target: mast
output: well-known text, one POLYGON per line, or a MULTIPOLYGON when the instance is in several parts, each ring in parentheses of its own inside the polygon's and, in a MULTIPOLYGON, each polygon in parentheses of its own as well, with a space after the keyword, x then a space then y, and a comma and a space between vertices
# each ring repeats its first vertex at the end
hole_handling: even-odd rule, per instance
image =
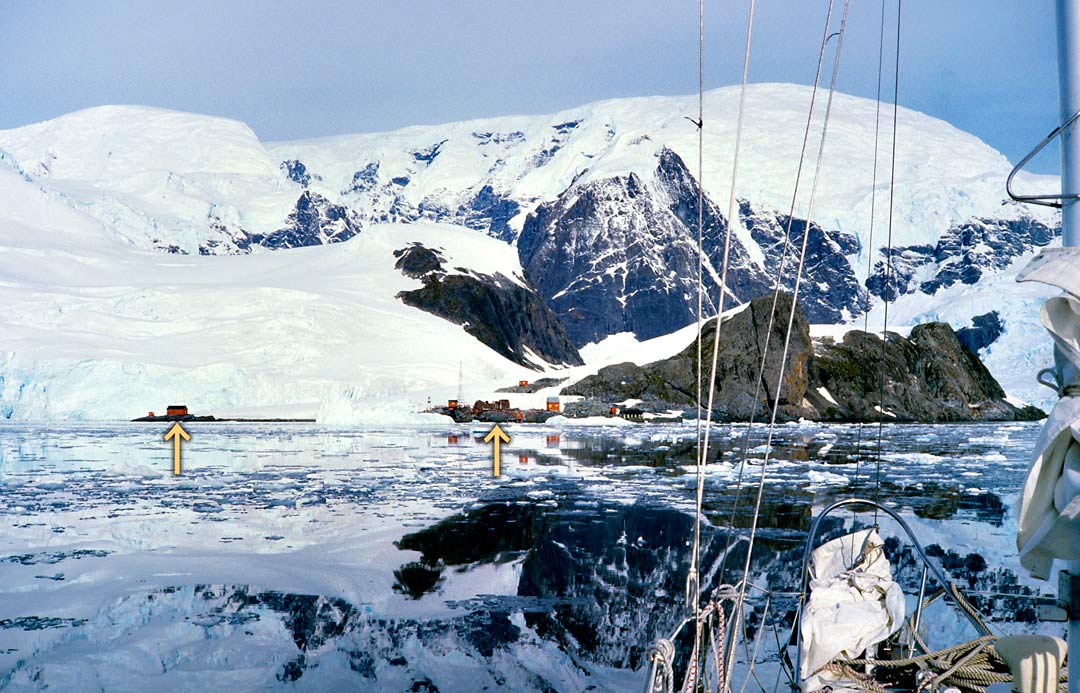
MULTIPOLYGON (((1080 109, 1080 0, 1056 0, 1057 40, 1059 71, 1059 96, 1060 122, 1065 123, 1080 109)), ((1080 192, 1080 135, 1072 126, 1061 133, 1061 212, 1063 247, 1080 247, 1080 201, 1068 197, 1080 192)), ((1069 615, 1068 639, 1069 693, 1080 693, 1080 613, 1076 613, 1079 605, 1071 604, 1067 610, 1069 615)), ((1078 380, 1076 369, 1055 346, 1055 363, 1060 383, 1066 384, 1078 380)), ((1068 561, 1065 569, 1073 581, 1080 580, 1080 561, 1068 561)), ((1058 595, 1062 599, 1068 595, 1058 595)))
MULTIPOLYGON (((1058 61, 1059 65, 1059 88, 1060 122, 1067 122, 1080 108, 1080 0, 1056 0, 1058 61)), ((1067 247, 1080 247, 1080 204, 1067 196, 1080 192, 1080 134, 1071 127, 1064 130, 1061 135, 1061 175, 1062 194, 1065 198, 1061 202, 1063 245, 1067 247)))

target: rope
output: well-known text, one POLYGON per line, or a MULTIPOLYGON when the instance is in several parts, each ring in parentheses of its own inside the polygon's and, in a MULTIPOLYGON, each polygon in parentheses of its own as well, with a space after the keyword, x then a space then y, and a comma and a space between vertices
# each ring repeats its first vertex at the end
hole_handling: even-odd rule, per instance
POLYGON ((650 684, 650 691, 661 691, 665 693, 673 693, 674 680, 673 665, 675 654, 675 645, 670 639, 659 639, 653 647, 647 652, 647 659, 655 665, 655 675, 650 684))
POLYGON ((721 657, 720 643, 723 643, 726 638, 726 617, 723 608, 717 603, 716 612, 716 623, 715 630, 711 633, 710 637, 714 661, 716 664, 718 681, 717 682, 717 691, 723 691, 728 688, 727 673, 725 666, 725 658, 721 657))
POLYGON ((981 615, 970 603, 959 590, 955 583, 949 582, 947 586, 950 593, 959 605, 971 618, 974 625, 981 631, 983 635, 990 635, 991 632, 987 624, 982 620, 981 615))
POLYGON ((861 658, 850 660, 835 660, 818 670, 846 676, 857 667, 877 667, 890 670, 915 668, 916 691, 935 690, 944 685, 956 687, 965 693, 984 693, 987 686, 994 683, 1012 681, 1012 676, 992 645, 998 636, 985 635, 976 639, 937 651, 897 660, 884 660, 872 658, 861 658))
MULTIPOLYGON (((871 677, 856 670, 846 663, 842 662, 831 662, 822 666, 816 673, 826 672, 834 674, 845 679, 857 685, 864 690, 873 693, 887 693, 885 688, 879 684, 871 677)), ((826 686, 816 689, 811 693, 830 693, 834 689, 830 686, 826 686)))
MULTIPOLYGON (((815 171, 812 182, 807 214, 793 292, 793 302, 787 325, 784 344, 776 384, 776 393, 773 403, 763 462, 761 468, 753 517, 750 530, 749 543, 743 571, 744 576, 749 573, 763 495, 766 471, 772 450, 772 444, 788 355, 792 330, 812 221, 813 208, 822 165, 824 149, 838 73, 849 4, 849 0, 845 0, 843 7, 826 107, 818 149, 815 171)), ((741 589, 734 616, 735 630, 738 630, 738 619, 745 596, 745 583, 741 589)), ((729 658, 734 655, 729 651, 729 658)))
POLYGON ((695 623, 695 638, 692 652, 692 656, 688 664, 683 685, 681 689, 682 693, 693 693, 695 687, 697 683, 697 679, 700 656, 700 645, 701 641, 698 636, 701 631, 701 620, 697 619, 695 623))

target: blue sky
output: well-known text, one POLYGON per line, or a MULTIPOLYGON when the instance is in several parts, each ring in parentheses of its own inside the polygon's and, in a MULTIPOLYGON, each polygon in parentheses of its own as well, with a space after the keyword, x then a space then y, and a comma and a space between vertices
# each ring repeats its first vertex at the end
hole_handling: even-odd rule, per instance
MULTIPOLYGON (((137 103, 233 117, 247 122, 264 141, 369 131, 511 113, 544 113, 610 97, 693 93, 697 87, 697 2, 685 0, 513 0, 338 2, 100 0, 96 2, 0 0, 0 128, 14 127, 90 106, 111 103, 137 103)), ((944 119, 983 138, 1015 161, 1056 125, 1057 92, 1053 5, 1049 0, 905 0, 899 103, 944 119)), ((758 0, 751 81, 812 82, 826 3, 801 0, 758 0)), ((724 86, 739 81, 747 3, 706 1, 706 87, 724 86)), ((839 87, 849 93, 873 97, 876 84, 880 0, 852 0, 839 87)), ((1056 157, 1041 157, 1034 170, 1056 171, 1056 157)), ((890 51, 894 27, 887 30, 890 51)), ((892 15, 897 0, 887 0, 892 15)))

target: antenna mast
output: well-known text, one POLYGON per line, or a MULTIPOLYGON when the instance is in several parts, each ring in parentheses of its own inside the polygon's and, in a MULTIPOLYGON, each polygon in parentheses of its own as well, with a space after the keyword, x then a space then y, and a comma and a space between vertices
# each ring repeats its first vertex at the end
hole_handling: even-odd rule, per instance
MULTIPOLYGON (((1080 108, 1080 0, 1056 0, 1057 42, 1059 69, 1059 98, 1061 122, 1067 122, 1080 108)), ((1061 134, 1061 221, 1064 247, 1080 247, 1080 205, 1073 196, 1080 191, 1080 134, 1073 128, 1066 128, 1061 134)), ((1080 693, 1080 615, 1076 611, 1077 604, 1071 602, 1068 610, 1069 620, 1068 637, 1069 693, 1080 693)), ((1076 382, 1078 378, 1077 368, 1062 354, 1059 346, 1055 346, 1055 361, 1059 383, 1066 384, 1076 382)), ((1070 574, 1072 583, 1080 579, 1080 561, 1066 561, 1066 572, 1070 574)))

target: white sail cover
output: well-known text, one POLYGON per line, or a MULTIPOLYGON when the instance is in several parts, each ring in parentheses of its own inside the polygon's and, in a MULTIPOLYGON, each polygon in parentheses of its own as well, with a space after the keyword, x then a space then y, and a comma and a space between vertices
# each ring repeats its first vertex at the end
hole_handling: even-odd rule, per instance
MULTIPOLYGON (((1080 560, 1080 391, 1073 396, 1062 397, 1053 408, 1038 440, 1021 496, 1017 540, 1021 563, 1035 578, 1048 579, 1054 560, 1080 560)), ((1018 275, 1018 281, 1037 281, 1059 287, 1069 292, 1066 296, 1052 298, 1044 303, 1040 319, 1055 341, 1058 357, 1080 370, 1080 277, 1080 248, 1046 249, 1018 275)))
POLYGON ((892 579, 891 567, 882 550, 883 542, 876 530, 867 529, 840 537, 822 545, 812 553, 810 569, 810 595, 801 618, 801 661, 800 674, 805 690, 813 690, 821 686, 822 677, 810 676, 822 666, 838 656, 854 659, 868 647, 883 640, 900 628, 904 620, 905 602, 902 590, 892 579))

